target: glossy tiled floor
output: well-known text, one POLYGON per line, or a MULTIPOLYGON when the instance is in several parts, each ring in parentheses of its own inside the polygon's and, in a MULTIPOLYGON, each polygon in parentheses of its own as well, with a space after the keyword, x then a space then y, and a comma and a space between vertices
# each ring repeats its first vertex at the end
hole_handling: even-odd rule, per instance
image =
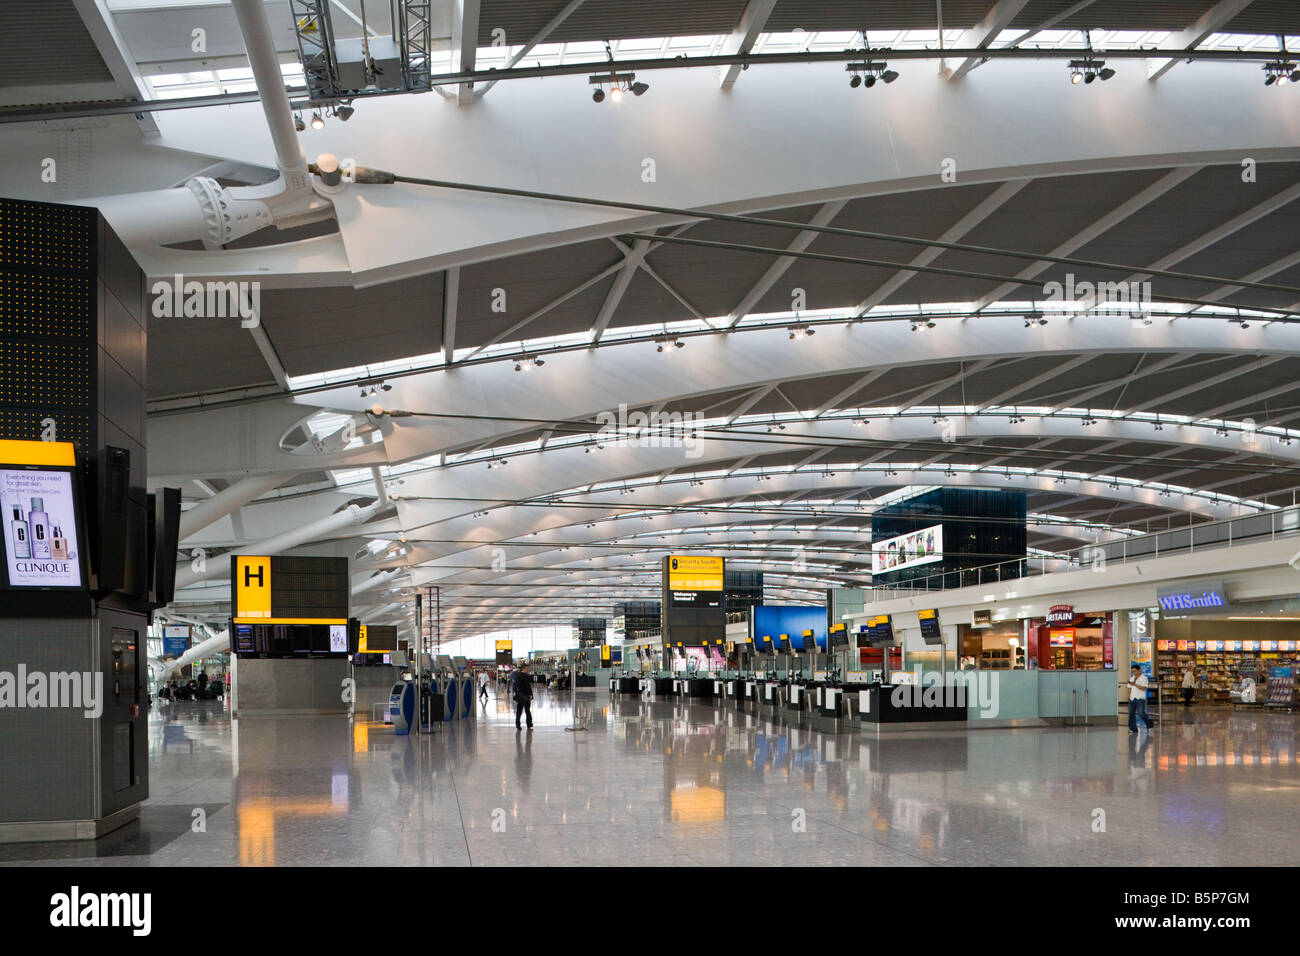
POLYGON ((40 844, 0 847, 0 862, 139 865, 408 864, 431 865, 805 864, 930 865, 1196 865, 1300 863, 1300 850, 1290 838, 1300 820, 1297 716, 1174 709, 1154 733, 1130 736, 1125 727, 949 733, 880 739, 856 734, 829 735, 779 725, 729 708, 621 699, 586 690, 577 705, 589 731, 569 734, 570 702, 539 693, 534 732, 516 733, 512 713, 493 699, 474 721, 445 725, 432 737, 396 737, 385 725, 339 718, 247 718, 231 724, 221 704, 167 704, 151 721, 151 795, 139 821, 94 844, 40 844))

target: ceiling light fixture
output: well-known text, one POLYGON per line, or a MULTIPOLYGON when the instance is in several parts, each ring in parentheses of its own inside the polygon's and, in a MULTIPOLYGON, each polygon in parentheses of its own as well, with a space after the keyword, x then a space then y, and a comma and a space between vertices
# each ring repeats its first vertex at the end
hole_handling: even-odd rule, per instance
POLYGON ((911 331, 915 332, 922 328, 931 329, 935 328, 936 324, 931 320, 912 319, 914 320, 910 320, 911 331))
POLYGON ((334 115, 341 121, 345 122, 349 120, 355 111, 350 100, 341 103, 336 106, 334 110, 334 115))
POLYGON ((787 328, 789 339, 794 340, 815 335, 815 330, 807 325, 797 325, 787 328))
POLYGON ((297 132, 304 132, 306 125, 300 113, 294 113, 294 127, 297 132))
POLYGON ((545 360, 540 357, 522 355, 516 359, 516 363, 514 367, 515 371, 529 372, 538 367, 544 366, 545 360))
POLYGON ((321 112, 314 112, 310 124, 313 130, 320 130, 324 128, 325 122, 320 113, 321 112))
POLYGON ((889 85, 899 78, 899 73, 888 68, 887 61, 866 60, 847 63, 844 69, 854 74, 850 80, 850 86, 855 89, 861 86, 868 88, 874 87, 878 81, 889 85))

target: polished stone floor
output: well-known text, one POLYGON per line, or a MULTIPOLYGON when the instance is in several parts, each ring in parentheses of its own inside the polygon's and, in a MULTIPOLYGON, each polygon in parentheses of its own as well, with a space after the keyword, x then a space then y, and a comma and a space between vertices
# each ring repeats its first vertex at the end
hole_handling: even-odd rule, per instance
POLYGON ((535 731, 516 732, 509 704, 492 699, 475 720, 443 725, 434 736, 395 737, 390 727, 359 718, 261 717, 231 721, 222 703, 162 703, 150 723, 151 796, 138 821, 95 843, 0 845, 0 862, 88 865, 780 865, 1297 865, 1300 849, 1290 837, 1300 820, 1296 717, 1287 714, 1174 708, 1154 732, 1131 736, 1125 727, 950 732, 879 739, 861 734, 823 734, 721 706, 640 701, 588 690, 578 696, 579 717, 589 730, 573 734, 569 699, 538 692, 535 731))

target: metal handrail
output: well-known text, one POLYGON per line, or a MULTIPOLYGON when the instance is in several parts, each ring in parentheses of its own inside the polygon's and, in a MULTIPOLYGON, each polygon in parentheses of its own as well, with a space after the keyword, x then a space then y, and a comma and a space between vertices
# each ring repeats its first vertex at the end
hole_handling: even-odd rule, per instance
POLYGON ((1291 506, 1268 512, 1224 519, 1117 539, 1109 542, 1081 546, 1048 558, 1019 558, 965 569, 940 572, 902 583, 871 588, 873 600, 909 596, 918 591, 948 589, 947 581, 956 579, 953 587, 976 586, 1059 572, 1045 570, 1045 562, 1067 560, 1071 566, 1068 570, 1104 570, 1108 564, 1193 552, 1199 547, 1203 550, 1300 535, 1300 506, 1291 506), (1168 538, 1173 535, 1186 542, 1171 545, 1168 538), (1042 562, 1036 570, 1033 564, 1035 560, 1042 562))

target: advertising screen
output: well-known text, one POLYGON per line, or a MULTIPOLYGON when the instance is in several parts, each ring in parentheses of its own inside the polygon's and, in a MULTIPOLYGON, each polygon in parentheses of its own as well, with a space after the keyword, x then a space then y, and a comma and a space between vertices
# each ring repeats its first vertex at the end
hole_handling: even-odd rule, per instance
POLYGON ((5 562, 8 585, 13 588, 59 588, 78 589, 86 587, 82 571, 81 541, 72 469, 0 469, 0 506, 2 510, 4 530, 5 562))
POLYGON ((873 575, 923 564, 942 561, 943 557, 943 525, 937 525, 872 543, 872 565, 873 575))

